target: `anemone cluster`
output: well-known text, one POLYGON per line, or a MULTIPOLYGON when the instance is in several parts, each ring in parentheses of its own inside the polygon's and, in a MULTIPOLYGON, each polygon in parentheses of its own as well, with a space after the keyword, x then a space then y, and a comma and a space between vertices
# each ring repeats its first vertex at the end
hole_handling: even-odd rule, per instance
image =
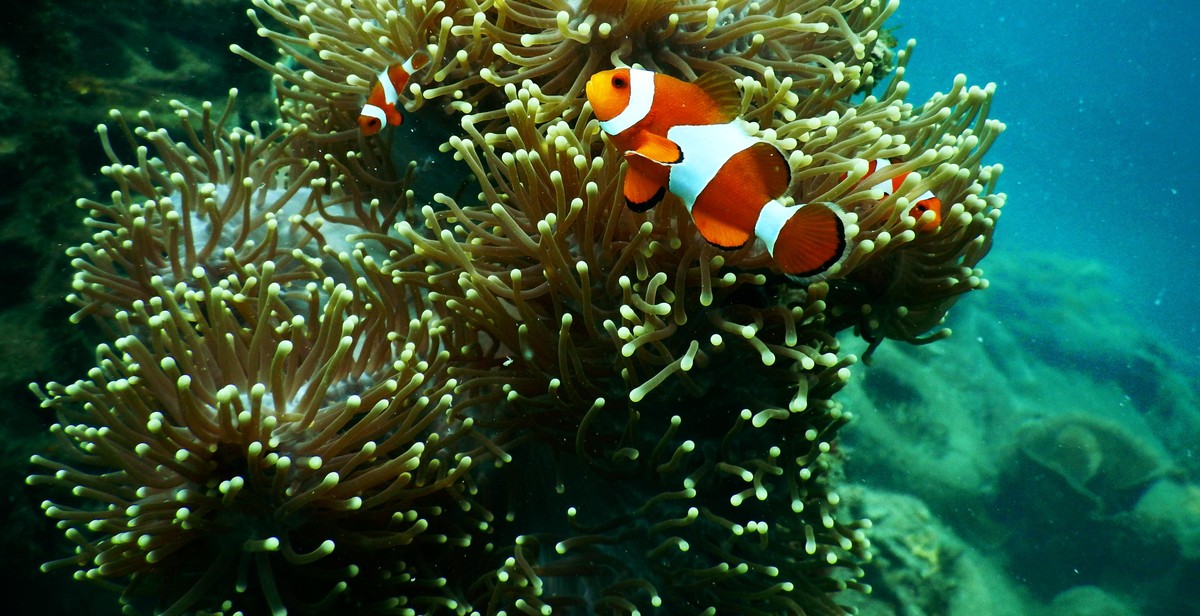
POLYGON ((143 613, 316 613, 348 609, 371 613, 844 613, 838 592, 862 589, 870 521, 848 519, 840 505, 838 431, 851 417, 834 399, 857 360, 834 336, 849 327, 874 345, 886 338, 926 342, 960 294, 987 286, 976 264, 986 254, 1004 196, 993 191, 1001 169, 980 160, 1004 125, 986 117, 993 88, 967 88, 964 79, 920 106, 905 102, 904 64, 911 50, 886 46, 883 23, 897 5, 876 0, 809 1, 255 0, 250 17, 281 52, 277 60, 232 50, 271 73, 281 115, 273 126, 236 127, 230 109, 176 107, 183 137, 174 138, 144 113, 133 122, 117 113, 100 131, 116 188, 107 202, 81 200, 94 240, 73 249, 75 319, 97 318, 111 335, 85 379, 33 388, 56 416, 62 447, 28 480, 59 491, 43 508, 77 547, 74 554, 46 565, 119 589, 127 611, 143 613), (606 145, 582 92, 595 70, 634 63, 689 80, 716 70, 737 81, 745 118, 790 157, 794 201, 834 201, 848 214, 852 252, 827 281, 804 285, 780 273, 760 246, 722 252, 700 238, 678 201, 638 215, 623 205, 621 154, 606 145), (431 59, 407 88, 406 124, 367 139, 354 124, 372 76, 418 50, 431 59), (930 190, 946 205, 935 228, 909 215, 910 201, 930 190), (867 187, 903 174, 903 184, 887 196, 867 187), (868 160, 897 161, 869 175, 868 160))

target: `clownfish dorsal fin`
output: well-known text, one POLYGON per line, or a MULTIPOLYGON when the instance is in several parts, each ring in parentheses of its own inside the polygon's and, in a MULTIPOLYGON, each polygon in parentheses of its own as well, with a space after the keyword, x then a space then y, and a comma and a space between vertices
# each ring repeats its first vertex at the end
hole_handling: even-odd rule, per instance
POLYGON ((683 160, 683 153, 678 144, 665 137, 644 131, 642 131, 635 149, 636 153, 655 162, 662 164, 677 164, 683 160))
POLYGON ((640 213, 647 211, 655 206, 665 197, 668 178, 668 167, 645 157, 634 151, 626 152, 625 159, 627 163, 623 191, 628 207, 635 212, 640 213))
POLYGON ((716 71, 712 71, 700 76, 693 84, 702 89, 712 100, 719 117, 714 123, 724 123, 731 122, 741 114, 742 106, 742 97, 741 92, 734 81, 725 74, 716 71))

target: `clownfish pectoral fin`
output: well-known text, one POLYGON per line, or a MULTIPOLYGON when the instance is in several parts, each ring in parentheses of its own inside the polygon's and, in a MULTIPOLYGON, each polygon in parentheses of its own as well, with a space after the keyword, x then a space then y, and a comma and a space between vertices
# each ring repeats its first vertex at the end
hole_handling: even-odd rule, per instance
POLYGON ((641 213, 649 210, 659 203, 665 196, 668 177, 668 167, 647 158, 634 151, 626 152, 625 159, 627 163, 623 191, 628 207, 635 212, 641 213))
POLYGON ((834 265, 842 260, 848 252, 845 225, 840 208, 830 203, 811 203, 796 207, 785 207, 773 200, 765 206, 755 232, 764 242, 777 264, 785 273, 808 279, 820 277, 834 265))
POLYGON ((707 214, 707 210, 692 209, 693 219, 700 234, 709 243, 719 248, 730 250, 738 248, 746 244, 751 239, 751 234, 737 225, 729 222, 718 217, 707 214))
POLYGON ((657 163, 664 164, 676 164, 682 162, 684 154, 678 144, 665 137, 643 131, 635 149, 636 153, 657 163))
POLYGON ((403 116, 398 109, 399 105, 398 103, 394 105, 390 105, 385 108, 388 122, 388 125, 393 126, 400 126, 403 120, 403 116))
POLYGON ((701 76, 693 83, 704 91, 712 100, 718 116, 713 123, 728 123, 740 116, 742 107, 742 95, 735 82, 723 73, 712 71, 701 76))
POLYGON ((706 196, 704 203, 697 202, 689 209, 699 234, 709 243, 719 248, 730 250, 743 246, 751 239, 752 234, 742 220, 738 220, 736 212, 743 204, 730 202, 724 197, 719 195, 709 201, 706 196))

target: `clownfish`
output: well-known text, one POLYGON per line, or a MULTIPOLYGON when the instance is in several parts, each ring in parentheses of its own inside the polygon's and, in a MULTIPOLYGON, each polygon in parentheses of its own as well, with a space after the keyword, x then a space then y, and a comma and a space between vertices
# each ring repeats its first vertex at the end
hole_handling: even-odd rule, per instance
POLYGON ((399 94, 407 85, 411 75, 425 66, 429 59, 428 55, 418 51, 402 63, 393 64, 377 75, 357 120, 361 135, 370 136, 379 132, 384 125, 397 126, 401 124, 403 117, 399 110, 400 102, 399 94))
MULTIPOLYGON (((931 191, 926 190, 913 202, 908 211, 908 215, 917 220, 915 228, 919 231, 928 232, 936 230, 941 223, 942 203, 931 191), (933 213, 932 218, 926 220, 923 216, 927 211, 933 213)), ((885 198, 900 188, 901 185, 911 172, 906 172, 887 180, 881 181, 870 188, 881 191, 885 198)), ((867 176, 898 162, 894 160, 877 159, 869 162, 867 176)))
POLYGON ((792 174, 788 160, 777 147, 751 134, 745 122, 738 117, 742 98, 734 83, 712 72, 691 83, 642 69, 620 68, 596 73, 586 85, 586 94, 601 128, 615 147, 624 152, 626 167, 623 191, 629 208, 642 213, 658 204, 668 191, 679 197, 687 208, 704 240, 718 247, 734 250, 757 236, 783 272, 805 278, 821 277, 847 254, 846 226, 840 208, 831 203, 809 203, 791 208, 777 200, 787 192, 792 174))

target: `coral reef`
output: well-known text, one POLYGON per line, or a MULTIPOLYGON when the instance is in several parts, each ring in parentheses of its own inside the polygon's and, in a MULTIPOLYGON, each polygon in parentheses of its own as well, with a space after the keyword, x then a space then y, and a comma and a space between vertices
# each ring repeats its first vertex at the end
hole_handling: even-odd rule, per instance
POLYGON ((980 164, 1003 124, 986 117, 994 88, 966 87, 965 78, 918 107, 905 102, 904 64, 913 49, 881 50, 881 29, 896 2, 578 2, 506 1, 313 2, 256 0, 250 18, 282 52, 277 62, 235 45, 233 51, 270 73, 279 104, 278 122, 235 127, 233 107, 175 105, 179 138, 142 113, 132 123, 117 111, 100 131, 114 190, 109 201, 80 200, 93 240, 72 249, 74 321, 94 317, 109 334, 85 380, 34 387, 56 418, 57 454, 37 457, 29 483, 56 490, 43 507, 76 546, 74 555, 46 564, 122 590, 122 603, 132 612, 317 612, 349 607, 379 613, 642 613, 845 613, 838 592, 862 588, 870 524, 842 508, 839 431, 852 417, 836 399, 857 360, 834 336, 851 328, 875 349, 884 338, 924 343, 962 293, 988 286, 977 265, 987 252, 1004 197, 993 190, 1002 168, 980 164), (675 200, 645 215, 628 211, 620 194, 621 155, 606 145, 580 90, 592 70, 636 62, 689 79, 715 70, 737 80, 745 119, 788 156, 793 172, 789 201, 836 201, 848 215, 852 254, 826 281, 803 286, 781 273, 758 246, 723 252, 702 241, 675 200), (357 133, 355 117, 373 75, 419 50, 431 58, 405 91, 413 121, 369 139, 357 133), (917 224, 909 202, 929 190, 945 204, 940 225, 917 224), (902 185, 887 196, 866 187, 905 174, 902 185), (867 160, 898 161, 870 174, 867 160))
POLYGON ((866 576, 873 589, 871 594, 851 597, 850 602, 861 616, 918 616, 942 614, 977 614, 983 616, 1014 616, 1037 613, 1017 588, 1010 586, 1000 565, 988 559, 985 552, 971 545, 944 524, 924 502, 903 494, 857 485, 846 492, 857 513, 872 520, 872 548, 875 558, 866 576))
MULTIPOLYGON (((950 319, 956 335, 933 346, 883 345, 876 354, 876 365, 853 378, 836 396, 857 418, 840 432, 848 484, 869 486, 866 502, 883 490, 918 497, 925 505, 937 543, 959 542, 1005 573, 987 578, 986 592, 979 593, 978 576, 964 570, 944 573, 955 581, 944 609, 915 610, 910 581, 927 569, 923 562, 889 555, 887 518, 870 508, 855 514, 871 518, 874 558, 866 580, 874 589, 860 613, 1028 614, 1061 613, 1182 614, 1195 611, 1200 599, 1191 582, 1199 564, 1195 531, 1197 484, 1190 436, 1200 415, 1194 394, 1196 378, 1188 357, 1169 346, 1130 309, 1101 265, 1075 257, 1011 253, 989 255, 989 272, 1014 284, 997 285, 950 319), (1095 343, 1097 339, 1125 341, 1125 351, 1095 343), (1104 294, 1095 291, 1100 283, 1113 285, 1104 294)), ((867 345, 845 333, 838 337, 849 351, 867 345)), ((860 500, 846 487, 843 498, 856 505, 860 500)))
POLYGON ((1023 482, 1048 471, 1075 493, 1075 497, 1091 503, 1099 513, 1130 509, 1129 499, 1136 496, 1165 471, 1162 457, 1151 445, 1136 438, 1118 424, 1082 414, 1066 414, 1024 425, 1017 435, 1020 451, 1026 458, 1042 468, 1043 473, 1023 473, 1023 482))

